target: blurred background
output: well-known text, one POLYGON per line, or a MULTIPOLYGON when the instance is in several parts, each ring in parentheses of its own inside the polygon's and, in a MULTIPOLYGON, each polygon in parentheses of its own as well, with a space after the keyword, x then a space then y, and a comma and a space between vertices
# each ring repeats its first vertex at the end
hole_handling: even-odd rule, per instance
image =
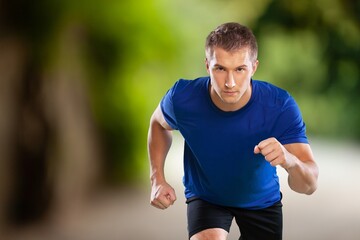
MULTIPOLYGON (((360 207, 360 156, 360 0, 252 0, 195 0, 169 1, 163 0, 107 1, 0 0, 0 239, 186 239, 186 207, 181 183, 182 171, 182 139, 178 133, 174 132, 174 146, 169 155, 166 167, 168 180, 177 189, 178 201, 171 209, 162 212, 149 206, 148 162, 146 148, 147 130, 150 116, 165 92, 180 78, 192 79, 206 75, 204 63, 204 41, 209 32, 224 22, 237 21, 252 28, 258 39, 260 65, 254 78, 268 81, 288 90, 295 98, 301 108, 315 156, 320 167, 319 189, 313 196, 305 196, 289 191, 286 182, 286 174, 279 168, 284 194, 284 239, 360 239, 360 207)), ((232 228, 229 239, 238 239, 237 228, 232 228)))

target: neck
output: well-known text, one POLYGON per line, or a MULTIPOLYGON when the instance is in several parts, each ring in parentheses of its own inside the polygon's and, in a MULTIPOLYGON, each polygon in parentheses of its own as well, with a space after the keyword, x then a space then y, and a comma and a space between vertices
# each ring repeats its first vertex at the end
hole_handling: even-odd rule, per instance
POLYGON ((235 111, 239 110, 245 106, 250 100, 252 92, 252 84, 250 84, 247 90, 242 94, 238 100, 239 101, 231 102, 226 102, 222 99, 219 96, 214 89, 210 83, 209 88, 210 96, 213 103, 221 110, 227 112, 235 111))

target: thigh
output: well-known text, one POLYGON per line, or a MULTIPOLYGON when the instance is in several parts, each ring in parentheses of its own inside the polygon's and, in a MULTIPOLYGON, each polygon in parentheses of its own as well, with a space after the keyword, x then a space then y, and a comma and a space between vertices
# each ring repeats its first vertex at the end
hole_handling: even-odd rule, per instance
POLYGON ((203 230, 191 236, 190 240, 207 240, 211 239, 218 240, 226 240, 228 235, 228 232, 221 228, 211 228, 209 229, 203 230))
MULTIPOLYGON (((196 199, 187 201, 187 210, 188 226, 189 238, 196 234, 208 229, 218 230, 222 229, 229 232, 233 217, 232 213, 227 209, 221 206, 215 205, 200 199, 196 199)), ((210 234, 214 231, 207 231, 202 234, 208 233, 210 234)))
POLYGON ((283 225, 282 206, 281 202, 267 208, 258 210, 244 210, 240 213, 235 215, 236 221, 239 227, 241 234, 241 240, 281 240, 282 238, 283 225))

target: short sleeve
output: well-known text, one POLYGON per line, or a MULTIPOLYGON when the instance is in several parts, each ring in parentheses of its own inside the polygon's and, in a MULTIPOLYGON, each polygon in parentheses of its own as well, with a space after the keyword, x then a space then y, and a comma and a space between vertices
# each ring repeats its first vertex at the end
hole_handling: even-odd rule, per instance
POLYGON ((178 130, 178 128, 175 113, 174 114, 173 95, 175 90, 176 84, 169 90, 168 90, 164 97, 162 99, 160 103, 160 106, 164 117, 166 121, 172 129, 177 130, 178 130))
POLYGON ((309 143, 306 134, 306 126, 304 122, 299 108, 294 99, 290 97, 287 102, 282 113, 279 117, 277 124, 280 130, 279 134, 278 139, 282 144, 297 143, 309 143))

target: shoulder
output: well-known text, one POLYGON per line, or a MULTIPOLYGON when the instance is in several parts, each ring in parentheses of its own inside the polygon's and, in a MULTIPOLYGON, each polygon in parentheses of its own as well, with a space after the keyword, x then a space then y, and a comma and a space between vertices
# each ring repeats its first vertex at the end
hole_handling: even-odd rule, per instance
POLYGON ((275 106, 280 107, 288 106, 294 104, 295 104, 295 102, 293 98, 289 92, 279 87, 267 82, 258 80, 254 80, 252 81, 253 87, 253 93, 255 98, 259 103, 264 104, 270 106, 275 106))
POLYGON ((200 77, 192 80, 186 79, 180 79, 174 84, 173 88, 174 88, 179 91, 180 90, 182 90, 186 88, 200 88, 204 86, 207 82, 209 78, 210 77, 200 77))
POLYGON ((180 96, 182 97, 191 96, 194 94, 201 92, 201 89, 206 89, 208 83, 209 77, 201 77, 193 80, 183 79, 178 80, 174 85, 171 90, 172 94, 173 97, 180 96))

